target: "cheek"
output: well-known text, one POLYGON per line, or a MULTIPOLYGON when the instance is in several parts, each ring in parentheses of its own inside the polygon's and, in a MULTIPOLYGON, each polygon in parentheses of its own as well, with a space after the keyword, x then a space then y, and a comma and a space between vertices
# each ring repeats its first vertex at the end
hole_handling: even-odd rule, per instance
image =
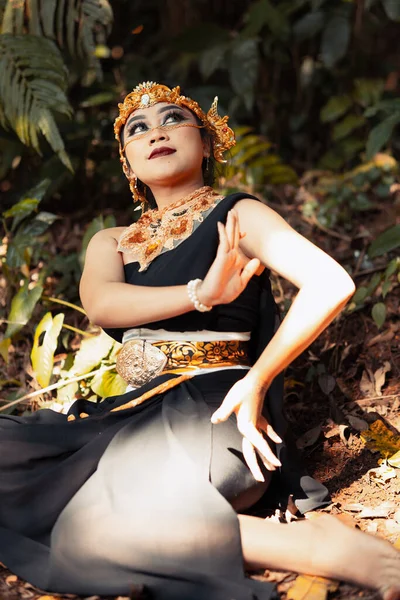
POLYGON ((179 142, 183 146, 185 147, 185 155, 202 160, 204 152, 202 141, 198 129, 188 127, 184 128, 184 126, 181 130, 181 136, 179 142))

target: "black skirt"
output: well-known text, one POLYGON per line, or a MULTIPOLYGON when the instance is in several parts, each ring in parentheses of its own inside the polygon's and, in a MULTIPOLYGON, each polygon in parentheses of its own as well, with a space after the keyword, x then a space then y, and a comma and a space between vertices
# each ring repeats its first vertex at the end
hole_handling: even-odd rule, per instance
MULTIPOLYGON (((248 579, 244 573, 239 524, 236 511, 248 510, 262 496, 261 503, 283 507, 290 494, 302 513, 330 502, 326 488, 306 474, 287 440, 282 407, 283 389, 281 377, 274 381, 266 397, 265 412, 273 426, 285 441, 274 448, 282 463, 282 468, 275 472, 270 486, 256 482, 245 464, 241 450, 242 439, 233 416, 225 423, 213 426, 209 418, 235 382, 246 374, 244 370, 231 369, 197 376, 147 400, 135 408, 111 412, 175 375, 163 375, 137 390, 96 403, 77 399, 69 412, 77 418, 70 422, 67 416, 45 409, 26 417, 0 416, 0 561, 17 574, 45 591, 89 595, 127 595, 133 585, 147 585, 155 599, 190 599, 224 600, 228 598, 265 600, 275 597, 272 585, 248 579), (88 413, 88 418, 79 419, 80 412, 88 413)), ((217 307, 209 313, 192 313, 143 326, 174 331, 251 331, 252 358, 259 356, 274 331, 276 314, 266 271, 262 276, 253 278, 241 296, 231 304, 217 307)), ((218 241, 216 222, 225 220, 228 210, 244 195, 236 194, 224 199, 186 241, 154 260, 147 271, 138 273, 137 263, 125 267, 126 281, 138 285, 178 285, 205 275, 214 257, 218 241)), ((122 330, 109 330, 109 334, 120 340, 122 330)))

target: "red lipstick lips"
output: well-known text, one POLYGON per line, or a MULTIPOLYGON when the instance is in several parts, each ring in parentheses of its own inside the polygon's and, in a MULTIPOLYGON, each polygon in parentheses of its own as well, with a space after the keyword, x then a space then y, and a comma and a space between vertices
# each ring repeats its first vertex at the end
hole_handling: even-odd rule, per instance
POLYGON ((162 156, 166 156, 168 155, 176 152, 176 150, 172 148, 168 147, 160 147, 153 150, 149 157, 149 159, 151 159, 162 156))

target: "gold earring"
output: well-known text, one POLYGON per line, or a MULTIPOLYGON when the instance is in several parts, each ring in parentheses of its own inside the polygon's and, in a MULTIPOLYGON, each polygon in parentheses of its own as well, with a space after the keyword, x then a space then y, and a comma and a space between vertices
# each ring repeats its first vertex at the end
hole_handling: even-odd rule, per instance
POLYGON ((141 194, 138 188, 137 179, 137 178, 134 174, 129 180, 129 185, 133 198, 134 203, 140 202, 142 207, 142 211, 144 211, 147 204, 147 199, 144 194, 141 194))

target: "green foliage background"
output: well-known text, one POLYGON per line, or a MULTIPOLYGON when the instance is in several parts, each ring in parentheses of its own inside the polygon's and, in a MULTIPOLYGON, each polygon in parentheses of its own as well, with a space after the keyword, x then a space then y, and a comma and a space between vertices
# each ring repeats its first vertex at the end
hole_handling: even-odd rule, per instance
MULTIPOLYGON (((147 79, 180 86, 206 109, 217 94, 222 112, 230 113, 239 141, 224 172, 220 173, 219 184, 224 189, 246 189, 266 197, 276 186, 289 185, 298 190, 304 215, 325 227, 339 227, 351 234, 355 215, 375 210, 380 200, 390 199, 398 179, 400 104, 397 42, 400 31, 400 2, 393 0, 246 0, 237 3, 224 0, 112 0, 0 0, 0 202, 4 229, 2 267, 7 289, 2 299, 3 325, 0 352, 6 360, 10 344, 30 321, 38 301, 46 294, 46 280, 58 272, 58 284, 49 302, 62 298, 75 302, 84 251, 90 236, 98 229, 116 224, 112 214, 102 218, 101 211, 129 206, 129 191, 122 174, 112 130, 117 102, 138 83, 147 79), (45 242, 53 224, 79 211, 89 224, 81 253, 50 252, 45 242)), ((394 254, 400 245, 399 225, 394 224, 371 246, 370 257, 387 256, 387 271, 357 295, 353 308, 359 308, 379 288, 381 297, 375 299, 372 316, 379 327, 385 322, 385 297, 397 282, 398 262, 394 254)), ((48 356, 45 382, 50 382, 54 340, 67 325, 46 317, 34 340, 34 356, 48 356), (47 340, 47 351, 39 348, 42 338, 47 340)))

